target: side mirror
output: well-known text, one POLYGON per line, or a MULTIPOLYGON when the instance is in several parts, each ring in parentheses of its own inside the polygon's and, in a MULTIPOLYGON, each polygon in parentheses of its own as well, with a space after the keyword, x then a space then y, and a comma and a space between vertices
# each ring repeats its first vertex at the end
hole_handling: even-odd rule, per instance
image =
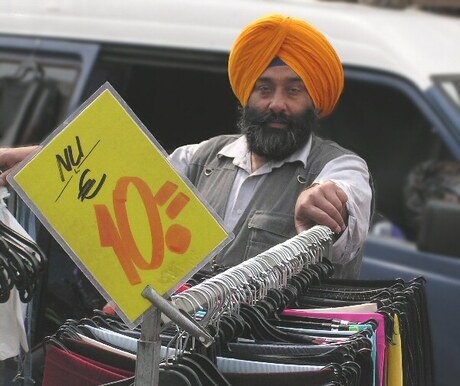
POLYGON ((456 203, 451 203, 435 200, 428 202, 422 213, 419 236, 418 234, 417 246, 419 250, 432 253, 460 257, 460 204, 456 203))

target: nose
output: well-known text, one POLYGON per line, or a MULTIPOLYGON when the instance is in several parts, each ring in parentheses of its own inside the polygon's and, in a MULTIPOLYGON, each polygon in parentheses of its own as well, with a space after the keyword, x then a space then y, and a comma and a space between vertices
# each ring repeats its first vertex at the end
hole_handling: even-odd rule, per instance
POLYGON ((272 97, 269 104, 269 108, 272 112, 277 113, 286 112, 287 107, 286 100, 285 96, 282 91, 278 90, 277 91, 273 93, 272 97))

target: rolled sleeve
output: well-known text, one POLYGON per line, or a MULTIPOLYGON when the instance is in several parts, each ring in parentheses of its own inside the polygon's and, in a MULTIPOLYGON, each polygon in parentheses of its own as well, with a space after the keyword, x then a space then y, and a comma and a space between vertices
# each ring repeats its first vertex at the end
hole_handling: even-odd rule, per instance
POLYGON ((372 194, 372 190, 370 184, 370 176, 367 165, 364 160, 355 155, 344 155, 333 160, 326 164, 322 171, 318 176, 315 182, 331 181, 338 185, 346 194, 348 198, 347 204, 348 216, 348 220, 347 227, 333 246, 333 255, 334 261, 341 263, 345 263, 352 260, 365 241, 368 233, 371 212, 372 194))

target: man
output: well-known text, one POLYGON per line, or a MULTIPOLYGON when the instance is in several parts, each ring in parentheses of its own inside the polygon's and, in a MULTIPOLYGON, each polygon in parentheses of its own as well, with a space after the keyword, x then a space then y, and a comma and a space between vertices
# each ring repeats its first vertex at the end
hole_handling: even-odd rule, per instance
MULTIPOLYGON (((272 15, 255 21, 246 27, 237 39, 229 57, 229 77, 232 88, 242 106, 239 126, 243 135, 219 136, 199 144, 185 146, 175 150, 170 156, 171 163, 191 181, 234 233, 236 238, 214 259, 216 264, 235 265, 316 224, 327 225, 337 234, 333 250, 334 276, 354 278, 358 276, 362 256, 360 249, 366 237, 371 213, 372 191, 367 166, 362 159, 332 142, 323 140, 314 134, 319 118, 332 112, 341 94, 344 82, 342 65, 334 49, 321 33, 304 21, 281 15, 272 15)), ((0 163, 9 168, 24 157, 32 147, 0 150, 0 163)))
POLYGON ((369 182, 369 175, 365 161, 334 143, 324 141, 312 134, 318 124, 318 117, 328 115, 336 104, 343 88, 343 68, 332 46, 322 34, 304 21, 280 15, 272 15, 256 21, 245 28, 236 41, 229 57, 229 78, 233 90, 243 107, 239 124, 243 136, 221 136, 197 145, 190 145, 178 149, 169 156, 173 164, 189 178, 235 234, 235 240, 215 259, 218 264, 233 265, 255 255, 313 225, 320 224, 328 226, 339 236, 334 246, 334 263, 337 277, 357 277, 361 261, 359 249, 366 238, 371 210, 372 192, 369 182))

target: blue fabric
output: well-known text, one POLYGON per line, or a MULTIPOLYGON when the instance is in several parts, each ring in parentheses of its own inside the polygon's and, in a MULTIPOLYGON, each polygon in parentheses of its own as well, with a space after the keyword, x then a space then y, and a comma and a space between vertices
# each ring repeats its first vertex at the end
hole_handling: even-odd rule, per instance
POLYGON ((271 63, 270 63, 269 67, 280 66, 285 66, 287 65, 283 60, 278 57, 275 57, 271 63))

